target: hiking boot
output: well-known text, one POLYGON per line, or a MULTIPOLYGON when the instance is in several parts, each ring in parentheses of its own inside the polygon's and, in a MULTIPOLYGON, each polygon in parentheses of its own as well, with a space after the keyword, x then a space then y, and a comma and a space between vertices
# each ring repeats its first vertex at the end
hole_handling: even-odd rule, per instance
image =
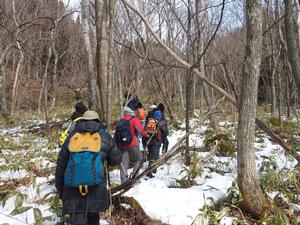
POLYGON ((148 172, 146 176, 150 178, 154 178, 155 176, 150 172, 149 174, 148 172))

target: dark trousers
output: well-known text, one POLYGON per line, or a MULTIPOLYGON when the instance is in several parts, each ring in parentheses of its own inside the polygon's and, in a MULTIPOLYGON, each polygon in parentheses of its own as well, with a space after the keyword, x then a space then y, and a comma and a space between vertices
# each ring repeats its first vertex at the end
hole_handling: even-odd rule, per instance
MULTIPOLYGON (((154 145, 149 145, 148 148, 148 156, 149 166, 151 166, 155 161, 159 159, 159 155, 161 144, 161 142, 156 142, 156 144, 154 145)), ((156 170, 152 171, 155 173, 156 173, 156 170)))
POLYGON ((99 221, 100 218, 99 213, 87 213, 87 215, 84 213, 75 213, 71 221, 71 225, 98 225, 100 224, 99 221))

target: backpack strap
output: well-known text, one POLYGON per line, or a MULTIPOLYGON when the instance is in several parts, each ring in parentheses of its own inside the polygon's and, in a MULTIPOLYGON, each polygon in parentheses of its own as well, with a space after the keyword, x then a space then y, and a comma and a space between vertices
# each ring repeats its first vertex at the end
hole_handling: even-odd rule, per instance
POLYGON ((75 119, 72 121, 76 122, 82 119, 82 117, 79 117, 75 119))

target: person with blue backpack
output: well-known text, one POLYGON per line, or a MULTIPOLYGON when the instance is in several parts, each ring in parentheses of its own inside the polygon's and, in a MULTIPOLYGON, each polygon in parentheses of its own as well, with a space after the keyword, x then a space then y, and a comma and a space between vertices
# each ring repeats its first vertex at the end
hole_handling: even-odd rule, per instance
MULTIPOLYGON (((152 110, 151 114, 148 115, 148 118, 147 123, 145 128, 148 132, 152 132, 150 134, 150 139, 145 138, 143 139, 143 143, 146 148, 146 142, 148 145, 148 155, 149 167, 157 160, 159 159, 159 155, 161 146, 167 138, 168 134, 169 134, 168 129, 168 127, 163 113, 164 107, 162 110, 161 107, 162 103, 158 107, 152 110)), ((153 171, 148 173, 147 175, 150 179, 154 177, 154 173, 156 173, 156 170, 153 171)))
POLYGON ((129 161, 134 163, 133 170, 132 174, 137 174, 139 168, 142 160, 142 154, 139 148, 139 140, 138 136, 139 134, 144 137, 148 137, 148 133, 144 129, 138 118, 135 118, 135 114, 133 110, 128 107, 124 107, 123 118, 117 122, 116 130, 114 136, 114 138, 122 154, 122 161, 120 165, 120 171, 121 183, 126 182, 129 178, 127 170, 129 166, 129 161))
POLYGON ((71 225, 99 225, 99 212, 103 212, 107 210, 109 205, 109 196, 107 188, 105 161, 109 166, 115 166, 120 164, 122 157, 121 153, 110 134, 106 131, 105 126, 101 123, 97 112, 93 111, 86 111, 83 115, 82 119, 78 122, 72 132, 67 138, 60 151, 58 156, 55 177, 55 183, 59 196, 63 204, 63 214, 70 214, 71 225))

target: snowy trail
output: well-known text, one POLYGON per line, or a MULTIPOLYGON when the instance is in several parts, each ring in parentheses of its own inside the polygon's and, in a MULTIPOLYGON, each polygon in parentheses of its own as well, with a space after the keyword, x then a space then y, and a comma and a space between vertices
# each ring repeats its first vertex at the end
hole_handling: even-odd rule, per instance
MULTIPOLYGON (((236 178, 236 159, 228 157, 219 157, 215 156, 211 161, 201 165, 201 175, 195 178, 197 185, 189 188, 177 188, 176 181, 184 178, 186 171, 183 171, 183 165, 180 153, 158 169, 155 177, 149 180, 144 179, 125 194, 134 197, 141 205, 149 216, 155 219, 159 219, 166 223, 173 225, 190 225, 201 212, 200 209, 214 201, 225 198, 229 189, 236 178), (210 171, 215 168, 218 171, 223 170, 225 174, 220 174, 210 171)), ((22 147, 14 150, 4 148, 0 145, 0 188, 4 180, 22 179, 28 177, 32 179, 29 184, 18 186, 12 194, 0 204, 0 224, 5 223, 11 225, 33 224, 36 220, 34 210, 40 210, 42 214, 41 217, 52 217, 42 223, 45 225, 55 225, 59 220, 55 211, 50 208, 53 205, 55 189, 53 183, 53 169, 55 166, 55 159, 59 150, 54 146, 49 148, 49 141, 45 138, 33 136, 26 139, 29 143, 26 142, 26 147, 22 147), (16 207, 30 207, 28 210, 17 215, 10 215, 16 207), (38 171, 47 171, 43 174, 35 173, 36 169, 38 171)), ((256 164, 258 169, 267 156, 273 156, 278 166, 278 169, 293 167, 296 162, 292 159, 286 157, 283 150, 279 146, 272 143, 265 137, 255 142, 256 152, 256 164)), ((4 138, 11 139, 17 144, 22 145, 25 131, 27 130, 19 126, 11 129, 0 129, 0 133, 4 138)), ((190 143, 194 146, 203 146, 204 137, 203 133, 208 127, 203 126, 190 136, 190 143)), ((182 128, 173 132, 169 138, 170 144, 169 148, 176 144, 177 140, 185 134, 182 128)), ((120 183, 119 170, 111 171, 111 181, 120 183)), ((221 221, 221 225, 231 225, 234 218, 224 217, 221 221)), ((199 153, 199 156, 204 157, 209 153, 199 153)), ((103 220, 101 224, 106 224, 103 220)))

